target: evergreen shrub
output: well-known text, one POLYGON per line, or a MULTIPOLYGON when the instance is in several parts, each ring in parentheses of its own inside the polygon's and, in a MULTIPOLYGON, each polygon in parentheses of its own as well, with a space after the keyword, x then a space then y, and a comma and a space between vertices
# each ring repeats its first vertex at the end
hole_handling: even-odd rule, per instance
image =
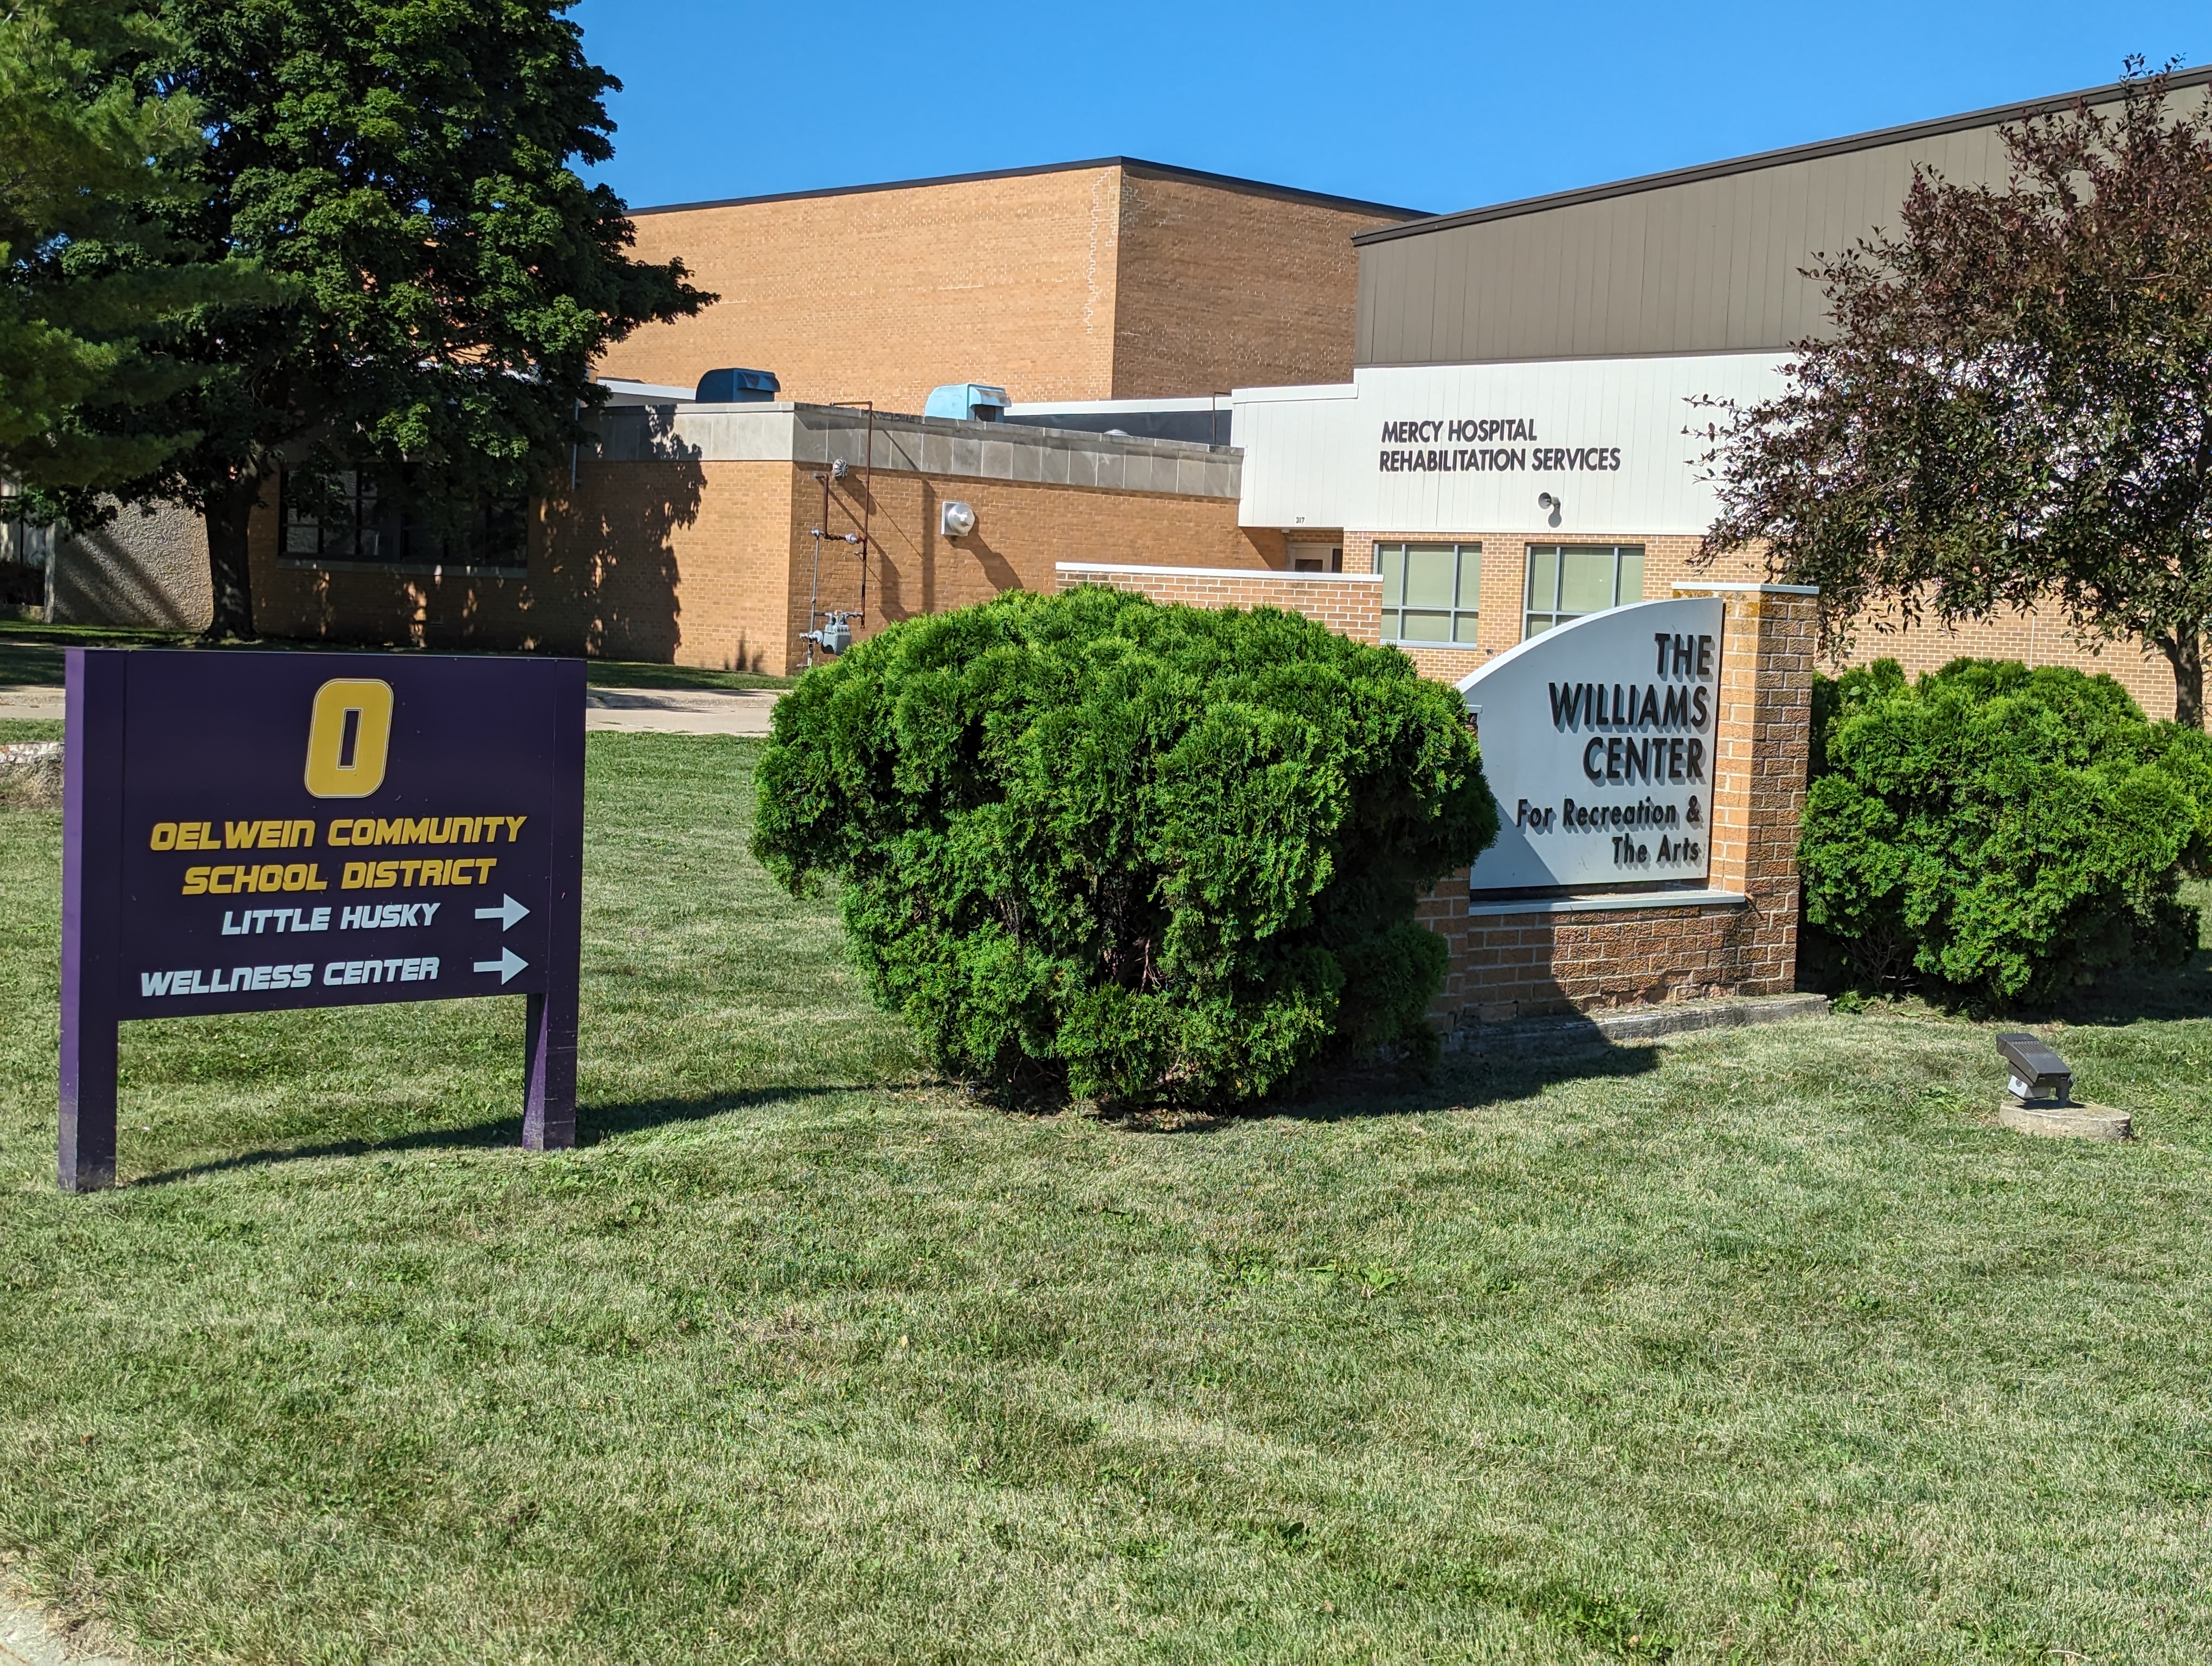
POLYGON ((2212 853, 2212 737, 2171 722, 2152 722, 2110 676, 1964 659, 1909 684, 1896 661, 1885 660, 1815 685, 1812 774, 1800 849, 1807 920, 1834 942, 1861 988, 1919 982, 1948 996, 1990 1004, 2045 1000, 2124 963, 2176 964, 2195 947, 2198 922, 2176 895, 2184 875, 2203 873, 2212 853))
POLYGON ((1014 592, 968 610, 903 621, 803 678, 779 704, 760 773, 756 855, 796 893, 826 879, 842 883, 848 941, 877 1000, 908 1020, 942 1068, 1003 1093, 1066 1092, 1120 1103, 1248 1100, 1279 1086, 1324 1056, 1399 1043, 1434 1055, 1425 1012, 1445 972, 1446 945, 1413 920, 1419 898, 1496 838, 1498 818, 1456 692, 1420 678, 1401 654, 1353 642, 1301 616, 1269 609, 1200 611, 1100 587, 1049 596, 1014 592))

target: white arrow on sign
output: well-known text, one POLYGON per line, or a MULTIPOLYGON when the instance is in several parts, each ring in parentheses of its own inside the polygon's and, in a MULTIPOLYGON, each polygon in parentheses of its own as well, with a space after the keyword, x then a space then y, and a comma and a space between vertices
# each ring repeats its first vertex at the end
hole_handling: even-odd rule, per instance
POLYGON ((500 973, 502 986, 520 971, 526 969, 528 963, 509 948, 505 948, 500 959, 473 962, 473 970, 478 973, 500 973))
POLYGON ((502 932, 511 927, 516 921, 528 915, 531 910, 509 895, 503 894, 501 905, 475 909, 475 917, 480 919, 497 919, 501 921, 502 932))

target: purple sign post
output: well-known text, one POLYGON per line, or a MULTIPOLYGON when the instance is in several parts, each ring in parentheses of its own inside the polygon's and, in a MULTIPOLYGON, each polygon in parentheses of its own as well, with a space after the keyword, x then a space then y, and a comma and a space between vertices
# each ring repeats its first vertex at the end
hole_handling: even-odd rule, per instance
POLYGON ((537 1151, 574 1145, 580 951, 585 666, 574 660, 73 649, 67 655, 59 1149, 59 1185, 84 1192, 114 1183, 118 1025, 127 1019, 522 994, 528 997, 524 1145, 537 1151))

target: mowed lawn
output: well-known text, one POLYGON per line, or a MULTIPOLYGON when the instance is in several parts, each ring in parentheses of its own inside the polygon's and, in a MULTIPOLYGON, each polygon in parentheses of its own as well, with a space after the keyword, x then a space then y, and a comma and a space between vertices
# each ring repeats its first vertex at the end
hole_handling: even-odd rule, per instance
POLYGON ((2212 960, 2046 1026, 2090 1095, 2136 1112, 2131 1147, 2024 1140, 1996 1128, 1993 1030, 1911 1006, 1522 1061, 1450 1061, 1432 1085, 1345 1089, 1249 1116, 1126 1122, 1000 1113, 936 1080, 846 968, 833 906, 781 897, 745 854, 753 741, 592 736, 580 1151, 537 1158, 519 1152, 520 1000, 136 1025, 125 1033, 124 1187, 78 1199, 52 1189, 59 818, 0 812, 0 1548, 19 1584, 166 1659, 199 1662, 1343 1661, 2203 1662, 2212 1633, 2212 960))

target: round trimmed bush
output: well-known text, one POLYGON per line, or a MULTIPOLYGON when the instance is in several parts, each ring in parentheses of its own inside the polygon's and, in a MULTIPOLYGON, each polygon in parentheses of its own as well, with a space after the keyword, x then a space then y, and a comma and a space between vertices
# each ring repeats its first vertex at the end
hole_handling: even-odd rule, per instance
POLYGON ((1352 642, 1295 613, 1188 609, 1100 587, 1050 596, 1016 592, 960 612, 906 620, 807 676, 779 704, 761 767, 755 854, 795 894, 825 879, 842 883, 849 944, 878 1000, 910 1022, 942 1068, 1004 1091, 1062 1091, 1115 1102, 1248 1099, 1274 1089, 1324 1055, 1399 1043, 1434 1054, 1425 1012, 1445 971, 1445 944, 1413 921, 1419 897, 1496 838, 1498 818, 1456 692, 1421 678, 1401 654, 1352 642))
POLYGON ((1981 1001, 2042 1000, 2127 962, 2174 964, 2197 944, 2197 920, 2176 896, 2181 879, 2212 859, 2212 737, 2170 722, 2151 722, 2112 677, 2010 662, 1960 660, 1909 684, 1895 660, 1883 660, 1815 686, 1813 766, 1800 853, 1808 920, 1837 943, 1862 988, 1917 982, 1981 1001))

